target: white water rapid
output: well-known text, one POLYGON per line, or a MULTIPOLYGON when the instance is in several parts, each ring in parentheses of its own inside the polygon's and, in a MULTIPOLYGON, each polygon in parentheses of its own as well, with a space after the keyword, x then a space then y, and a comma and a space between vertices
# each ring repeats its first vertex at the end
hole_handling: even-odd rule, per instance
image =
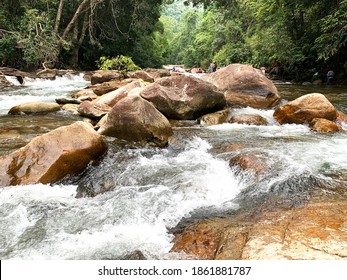
MULTIPOLYGON (((134 147, 109 139, 109 152, 99 165, 89 167, 85 173, 71 181, 53 185, 32 185, 0 188, 0 259, 118 259, 139 250, 149 259, 172 259, 185 257, 170 252, 173 236, 171 230, 184 219, 188 219, 197 213, 207 216, 211 213, 220 213, 242 209, 242 199, 255 198, 280 193, 290 201, 303 199, 313 192, 333 192, 335 185, 341 184, 339 175, 347 173, 347 126, 343 124, 344 131, 331 135, 314 134, 306 125, 277 125, 272 116, 274 110, 260 110, 246 108, 234 110, 232 114, 247 113, 258 113, 268 120, 269 126, 259 126, 235 124, 226 124, 207 127, 174 127, 174 138, 166 148, 134 147), (260 153, 266 155, 269 172, 258 177, 251 173, 228 167, 230 158, 244 152, 260 153), (91 187, 97 191, 104 188, 110 190, 94 197, 76 198, 79 186, 91 187), (224 148, 234 144, 241 145, 237 151, 224 148)), ((49 86, 44 86, 47 81, 18 86, 19 93, 12 93, 10 88, 0 93, 0 109, 2 114, 14 104, 37 98, 51 100, 86 84, 83 80, 73 82, 51 81, 49 86)))

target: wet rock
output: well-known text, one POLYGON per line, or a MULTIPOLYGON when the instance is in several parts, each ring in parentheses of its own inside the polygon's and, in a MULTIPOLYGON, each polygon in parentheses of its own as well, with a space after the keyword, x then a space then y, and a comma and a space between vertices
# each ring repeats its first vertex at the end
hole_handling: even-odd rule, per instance
POLYGON ((346 124, 347 124, 347 115, 340 111, 337 112, 337 117, 336 121, 339 123, 343 123, 342 122, 346 124))
POLYGON ((249 65, 237 64, 232 64, 222 68, 213 73, 205 75, 201 78, 215 85, 220 91, 224 92, 225 97, 228 105, 238 107, 245 107, 249 106, 255 108, 265 109, 274 107, 280 101, 280 96, 276 87, 272 81, 270 80, 258 70, 249 65))
POLYGON ((229 164, 230 168, 231 167, 237 166, 244 170, 253 172, 258 175, 263 174, 265 174, 269 169, 269 167, 266 161, 268 157, 264 154, 248 153, 244 153, 236 156, 230 159, 229 164))
POLYGON ((168 138, 173 134, 171 125, 167 119, 149 102, 138 96, 129 96, 124 98, 115 105, 107 116, 107 120, 103 123, 98 131, 100 134, 114 137, 132 142, 146 141, 161 147, 166 145, 168 142, 168 138))
POLYGON ((319 133, 334 133, 338 132, 342 130, 342 128, 336 123, 335 122, 320 118, 314 118, 310 123, 310 128, 314 131, 318 132, 319 133))
POLYGON ((231 118, 230 122, 233 123, 245 124, 252 125, 260 125, 258 126, 264 125, 268 125, 268 121, 263 117, 259 115, 255 114, 241 114, 231 118))
POLYGON ((57 98, 56 101, 58 104, 80 104, 82 101, 78 99, 74 98, 57 98))
POLYGON ((184 75, 180 75, 178 76, 166 77, 158 80, 154 83, 144 88, 140 95, 145 99, 152 103, 157 109, 167 117, 171 119, 196 119, 207 113, 214 112, 224 108, 226 104, 225 99, 223 94, 218 92, 216 88, 211 84, 196 78, 184 75))
POLYGON ((12 107, 8 113, 9 114, 13 115, 28 114, 26 115, 33 114, 46 114, 54 112, 61 110, 59 104, 52 102, 29 102, 16 106, 12 107))
POLYGON ((0 186, 9 186, 30 184, 43 183, 54 183, 65 177, 82 172, 91 161, 95 161, 106 152, 107 146, 102 137, 94 131, 90 125, 82 122, 77 122, 69 126, 61 127, 43 135, 37 137, 30 141, 28 145, 0 159, 0 186))
POLYGON ((187 228, 182 232, 176 235, 172 251, 178 252, 182 251, 190 255, 194 255, 201 259, 231 259, 254 260, 277 260, 281 259, 288 260, 338 260, 347 258, 347 235, 346 231, 347 217, 347 200, 313 201, 298 208, 286 209, 273 209, 262 213, 255 217, 238 214, 229 218, 208 220, 200 222, 187 228))
POLYGON ((139 250, 135 250, 134 252, 124 255, 119 258, 119 260, 147 260, 147 259, 144 254, 140 251, 139 250))
POLYGON ((205 126, 216 125, 220 124, 225 123, 227 122, 230 115, 230 109, 227 109, 213 113, 207 114, 201 117, 199 120, 200 125, 205 126))
POLYGON ((15 86, 14 85, 14 84, 9 81, 4 77, 6 76, 0 75, 0 86, 5 87, 15 86))
POLYGON ((0 73, 3 75, 18 77, 22 77, 20 78, 23 79, 23 77, 35 78, 37 77, 36 74, 22 71, 19 70, 14 68, 4 67, 0 67, 0 73))
POLYGON ((79 115, 78 109, 79 105, 77 104, 72 104, 68 103, 70 104, 64 104, 66 105, 62 106, 62 110, 69 112, 75 115, 79 115))
POLYGON ((312 93, 300 97, 286 104, 279 107, 275 110, 274 115, 275 120, 281 124, 288 123, 293 123, 300 124, 307 123, 311 122, 314 118, 323 118, 328 120, 335 121, 337 117, 337 112, 334 106, 330 102, 323 94, 317 93, 312 93))
POLYGON ((91 77, 91 83, 92 85, 104 83, 104 82, 108 82, 114 80, 120 80, 124 79, 124 75, 119 72, 120 71, 112 70, 98 70, 93 73, 91 77))

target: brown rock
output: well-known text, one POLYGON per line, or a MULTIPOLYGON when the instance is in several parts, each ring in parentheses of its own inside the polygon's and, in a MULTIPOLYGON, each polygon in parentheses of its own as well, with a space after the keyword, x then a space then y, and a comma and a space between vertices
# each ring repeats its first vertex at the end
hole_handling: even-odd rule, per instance
POLYGON ((99 71, 95 71, 93 75, 91 77, 91 84, 93 85, 111 81, 114 80, 122 80, 124 77, 121 73, 115 70, 97 70, 99 71))
POLYGON ((31 184, 42 183, 53 183, 67 176, 79 173, 83 171, 91 161, 96 160, 106 152, 107 146, 101 136, 96 133, 90 125, 82 122, 76 122, 74 124, 56 129, 46 134, 36 137, 26 146, 0 159, 0 186, 7 186, 31 184))
POLYGON ((241 114, 231 118, 230 122, 233 123, 245 124, 252 125, 260 125, 258 126, 264 125, 268 125, 268 121, 263 117, 259 115, 255 114, 241 114))
POLYGON ((149 83, 153 83, 154 82, 154 78, 148 73, 146 71, 140 70, 142 71, 131 72, 133 73, 128 73, 128 76, 131 78, 141 79, 142 80, 149 83))
POLYGON ((167 77, 158 80, 154 83, 144 88, 140 95, 145 99, 153 103, 156 108, 167 117, 171 119, 195 119, 207 113, 214 112, 224 108, 226 104, 223 94, 219 93, 215 87, 211 84, 194 77, 183 75, 167 77))
POLYGON ((176 235, 172 251, 182 251, 190 255, 194 255, 201 259, 220 259, 267 260, 278 260, 282 259, 291 260, 338 260, 347 258, 347 235, 346 231, 347 217, 347 200, 325 201, 313 201, 299 208, 289 209, 275 209, 262 213, 258 217, 239 215, 228 218, 204 221, 189 227, 181 233, 176 235))
POLYGON ((161 147, 166 145, 168 142, 168 138, 173 134, 171 125, 167 119, 149 102, 138 96, 127 96, 116 104, 109 113, 105 122, 101 123, 101 126, 98 132, 103 135, 111 136, 128 141, 135 142, 145 141, 161 147))
POLYGON ((284 105, 279 107, 275 110, 274 115, 275 120, 281 124, 288 123, 293 123, 300 124, 307 123, 311 122, 314 118, 323 118, 328 120, 335 121, 337 117, 337 112, 335 108, 323 94, 317 93, 312 93, 300 97, 284 105))
POLYGON ((205 126, 216 125, 221 124, 227 122, 230 114, 230 109, 226 109, 224 110, 202 116, 199 120, 200 125, 205 126))
POLYGON ((171 76, 171 74, 169 70, 165 69, 157 69, 151 68, 147 68, 143 70, 145 71, 155 80, 165 77, 167 77, 171 76))
POLYGON ((319 118, 314 118, 310 123, 310 128, 315 131, 321 133, 335 133, 341 131, 342 129, 339 125, 334 122, 325 119, 319 118))
POLYGON ((8 113, 9 114, 13 115, 26 114, 46 114, 54 112, 61 110, 60 105, 54 102, 29 102, 16 106, 12 107, 8 113))
POLYGON ((134 80, 130 79, 126 79, 120 81, 116 80, 92 85, 87 87, 86 89, 90 89, 98 96, 100 96, 112 91, 116 90, 132 82, 134 80))
POLYGON ((340 123, 345 122, 343 123, 347 124, 347 115, 340 111, 337 112, 337 117, 336 121, 340 123))
POLYGON ((80 104, 80 106, 78 110, 81 115, 87 117, 94 119, 98 119, 102 117, 109 112, 114 105, 122 99, 126 97, 133 90, 137 88, 142 86, 141 81, 136 80, 114 91, 109 92, 90 102, 87 101, 80 104))
POLYGON ((276 87, 271 80, 270 80, 258 70, 249 65, 237 64, 232 64, 222 68, 211 74, 205 75, 202 78, 207 81, 213 83, 220 91, 224 92, 225 97, 228 105, 238 107, 245 107, 249 106, 255 108, 259 108, 264 109, 271 108, 279 102, 280 96, 276 87))
POLYGON ((77 110, 80 115, 86 117, 93 119, 99 119, 101 118, 108 113, 111 109, 111 107, 107 105, 103 104, 96 104, 91 101, 84 101, 79 105, 77 110))
POLYGON ((253 172, 257 174, 258 175, 266 173, 266 172, 269 168, 266 161, 266 156, 265 154, 245 153, 244 154, 240 154, 230 159, 229 164, 230 167, 237 166, 244 170, 253 172))
POLYGON ((84 89, 77 92, 71 94, 71 97, 74 98, 79 99, 79 100, 87 98, 91 100, 98 98, 98 94, 97 96, 92 89, 84 89))

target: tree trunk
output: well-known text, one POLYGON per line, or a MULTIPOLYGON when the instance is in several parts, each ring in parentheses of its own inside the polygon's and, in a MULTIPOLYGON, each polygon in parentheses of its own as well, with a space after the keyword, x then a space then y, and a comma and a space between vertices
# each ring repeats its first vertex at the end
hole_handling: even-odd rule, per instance
POLYGON ((55 34, 58 34, 58 31, 61 18, 62 14, 63 7, 64 3, 64 0, 60 0, 57 12, 55 23, 54 30, 55 34))
POLYGON ((64 41, 67 37, 69 33, 73 27, 76 23, 78 19, 80 16, 90 3, 91 0, 83 0, 77 9, 74 15, 69 23, 65 29, 61 38, 61 41, 64 41))
POLYGON ((81 46, 85 37, 89 22, 89 12, 88 10, 85 14, 82 29, 78 39, 78 32, 77 25, 75 25, 74 36, 74 45, 72 50, 71 65, 75 68, 77 67, 79 58, 78 59, 80 46, 81 46))

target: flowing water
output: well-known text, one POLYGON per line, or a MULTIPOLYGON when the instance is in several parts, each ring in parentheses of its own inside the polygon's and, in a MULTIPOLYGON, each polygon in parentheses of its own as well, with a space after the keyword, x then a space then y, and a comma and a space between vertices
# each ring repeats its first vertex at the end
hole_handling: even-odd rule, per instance
MULTIPOLYGON (((109 151, 100 163, 89 167, 83 174, 51 186, 45 185, 34 185, 0 188, 0 259, 118 259, 140 250, 148 259, 168 259, 185 257, 170 252, 173 237, 172 230, 181 222, 198 216, 225 215, 234 211, 245 211, 256 206, 257 200, 275 197, 278 204, 295 204, 321 194, 340 195, 346 187, 347 161, 347 125, 343 124, 344 131, 333 135, 321 135, 311 132, 306 125, 277 125, 272 116, 274 110, 260 110, 246 108, 234 110, 232 114, 247 113, 258 113, 269 121, 269 126, 258 126, 234 124, 225 124, 208 127, 190 126, 174 128, 174 135, 165 149, 131 145, 108 137, 109 151), (242 152, 251 152, 265 156, 269 170, 267 174, 258 176, 229 166, 229 159, 242 152), (88 198, 85 194, 96 195, 88 198)), ((45 101, 85 86, 83 81, 67 81, 61 80, 58 85, 37 89, 35 82, 30 85, 0 91, 1 105, 0 127, 3 131, 0 150, 1 156, 25 144, 33 137, 65 124, 75 121, 76 117, 60 113, 43 117, 11 117, 4 114, 15 100, 26 100, 40 96, 45 101)), ((339 110, 347 114, 346 88, 313 88, 288 85, 277 85, 285 100, 290 100, 309 92, 323 92, 339 110)))

